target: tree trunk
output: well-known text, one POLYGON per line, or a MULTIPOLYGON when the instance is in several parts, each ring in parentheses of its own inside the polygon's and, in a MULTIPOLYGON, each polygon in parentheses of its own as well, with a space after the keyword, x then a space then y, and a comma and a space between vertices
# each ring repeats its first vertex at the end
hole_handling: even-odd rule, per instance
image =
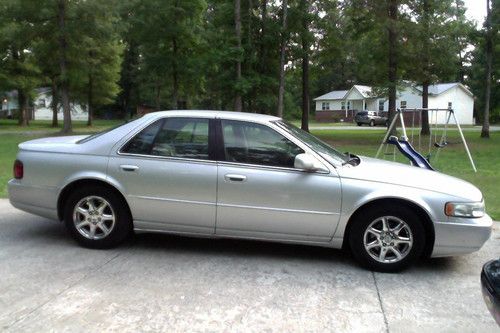
POLYGON ((422 85, 422 108, 425 109, 421 111, 421 134, 424 135, 430 135, 429 117, 429 113, 427 109, 428 107, 428 98, 429 82, 424 82, 422 85))
MULTIPOLYGON (((431 77, 430 65, 429 47, 430 31, 429 18, 431 14, 430 11, 431 11, 430 7, 429 0, 423 0, 423 21, 422 23, 424 31, 423 36, 423 66, 422 70, 423 72, 422 95, 422 109, 428 109, 428 91, 430 83, 431 77)), ((429 116, 428 110, 422 110, 421 113, 421 135, 430 135, 429 119, 428 114, 429 116)))
MULTIPOLYGON (((253 12, 254 4, 252 0, 247 0, 248 8, 247 14, 248 16, 247 29, 247 33, 246 50, 253 50, 253 36, 252 38, 253 26, 252 22, 253 16, 253 12)), ((246 106, 243 107, 250 112, 256 113, 256 109, 253 105, 254 97, 256 94, 256 88, 257 87, 253 86, 248 97, 246 101, 246 106)), ((246 61, 244 66, 242 70, 243 70, 247 73, 253 73, 253 61, 246 61)))
MULTIPOLYGON (((23 88, 19 88, 17 89, 18 93, 18 106, 19 110, 18 115, 18 125, 23 127, 28 126, 27 111, 27 95, 23 88)), ((13 59, 17 62, 21 62, 21 59, 22 55, 16 50, 12 50, 12 55, 13 59)))
POLYGON ((156 111, 160 111, 161 109, 161 97, 160 99, 161 93, 161 85, 159 79, 156 80, 155 89, 155 105, 156 111))
POLYGON ((389 103, 388 107, 389 125, 391 122, 395 115, 396 109, 396 100, 397 78, 398 61, 397 56, 397 32, 396 28, 397 14, 398 9, 397 6, 397 0, 389 0, 388 13, 388 18, 389 22, 388 27, 388 80, 389 84, 388 95, 389 103))
POLYGON ((54 76, 52 79, 51 77, 52 97, 51 105, 52 111, 52 127, 58 127, 58 99, 57 84, 56 79, 54 76))
POLYGON ((18 95, 18 99, 19 115, 19 119, 18 124, 23 127, 29 126, 28 125, 28 100, 26 92, 22 89, 17 89, 18 95))
POLYGON ((487 6, 486 29, 486 69, 485 92, 485 101, 483 117, 483 121, 481 135, 482 138, 489 138, 490 136, 489 130, 490 124, 489 125, 490 106, 491 84, 492 60, 492 53, 493 49, 491 21, 491 13, 490 0, 486 1, 487 6))
POLYGON ((180 109, 179 104, 178 96, 179 86, 178 78, 177 59, 178 48, 177 43, 177 39, 174 37, 172 40, 173 54, 173 58, 174 58, 173 62, 172 75, 172 95, 173 101, 172 99, 174 109, 180 109))
POLYGON ((281 34, 280 57, 280 65, 279 82, 278 101, 277 116, 281 118, 283 117, 284 105, 285 79, 285 72, 286 50, 286 44, 287 40, 286 36, 287 24, 287 0, 283 0, 282 9, 282 29, 281 34))
POLYGON ((266 36, 266 32, 267 10, 267 0, 261 0, 261 24, 260 39, 259 62, 259 70, 261 75, 265 73, 266 57, 266 51, 265 42, 264 40, 266 36))
POLYGON ((87 126, 92 126, 93 116, 93 78, 92 73, 89 73, 88 82, 87 100, 88 104, 88 117, 87 126))
POLYGON ((301 0, 301 6, 303 10, 302 15, 303 15, 302 22, 302 34, 301 38, 302 48, 302 117, 301 128, 306 131, 309 131, 309 110, 310 106, 309 97, 309 56, 308 29, 308 15, 309 11, 308 6, 308 0, 301 0))
MULTIPOLYGON (((455 38, 455 42, 457 46, 458 53, 457 54, 458 58, 457 65, 458 63, 457 81, 461 83, 465 83, 465 74, 464 61, 462 53, 463 47, 462 45, 458 34, 456 34, 455 38)), ((455 21, 458 22, 461 18, 459 14, 461 9, 462 9, 463 3, 461 0, 455 0, 456 11, 454 17, 455 21)))
POLYGON ((63 126, 62 133, 71 133, 72 131, 71 114, 69 98, 69 89, 67 69, 67 60, 66 55, 67 51, 66 28, 66 0, 58 0, 58 22, 59 36, 58 40, 59 48, 59 63, 61 79, 60 82, 60 96, 62 104, 63 110, 63 126))
MULTIPOLYGON (((236 86, 235 107, 235 111, 242 112, 242 98, 240 88, 241 81, 242 77, 242 71, 241 69, 242 65, 241 56, 242 55, 238 54, 238 58, 236 62, 236 86)), ((240 0, 235 0, 234 4, 235 4, 234 12, 235 16, 235 31, 238 51, 240 54, 242 45, 241 38, 241 5, 240 0)))

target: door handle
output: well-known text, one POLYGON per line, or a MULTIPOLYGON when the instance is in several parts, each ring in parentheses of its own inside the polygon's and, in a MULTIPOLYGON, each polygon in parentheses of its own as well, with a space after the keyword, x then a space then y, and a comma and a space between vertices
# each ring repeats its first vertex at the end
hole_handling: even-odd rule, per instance
POLYGON ((244 182, 246 180, 246 176, 242 175, 232 174, 226 174, 224 177, 226 181, 239 182, 244 182))
POLYGON ((134 165, 120 165, 120 167, 123 171, 127 171, 131 172, 136 171, 140 168, 139 167, 134 165))

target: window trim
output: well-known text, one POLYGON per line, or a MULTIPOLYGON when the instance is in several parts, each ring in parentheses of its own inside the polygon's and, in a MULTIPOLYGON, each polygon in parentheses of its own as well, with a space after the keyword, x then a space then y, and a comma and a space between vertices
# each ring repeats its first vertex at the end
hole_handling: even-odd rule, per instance
MULTIPOLYGON (((239 122, 261 125, 266 127, 284 137, 301 149, 306 153, 310 153, 324 165, 326 164, 323 158, 313 150, 295 137, 291 138, 278 127, 276 128, 265 123, 247 120, 229 119, 224 119, 218 118, 214 120, 217 122, 216 131, 217 143, 216 147, 218 152, 216 161, 218 165, 222 165, 251 168, 256 169, 264 169, 280 171, 288 171, 311 174, 311 173, 318 174, 322 174, 326 175, 331 173, 327 171, 318 170, 313 172, 289 167, 275 166, 260 164, 253 164, 230 161, 226 160, 224 148, 224 141, 222 127, 222 120, 234 121, 239 122)), ((325 170, 329 170, 329 168, 325 166, 325 170)))
POLYGON ((298 173, 325 175, 331 174, 337 176, 335 172, 332 173, 332 168, 335 169, 338 165, 332 164, 324 159, 324 158, 298 139, 290 135, 285 131, 276 125, 250 120, 228 119, 224 119, 263 125, 277 132, 288 139, 306 152, 310 154, 320 161, 325 166, 325 170, 318 170, 313 172, 292 168, 243 163, 228 161, 225 160, 222 132, 221 118, 199 117, 187 117, 169 116, 165 117, 157 118, 140 125, 119 141, 124 140, 115 151, 115 155, 154 160, 171 160, 177 162, 189 162, 202 164, 225 165, 239 167, 245 167, 255 169, 264 169, 276 171, 284 171, 298 173), (137 154, 122 152, 123 147, 138 134, 147 127, 155 122, 169 118, 196 118, 209 120, 209 152, 213 152, 210 149, 210 144, 216 143, 213 146, 214 159, 204 160, 206 159, 196 159, 162 156, 137 154))
POLYGON ((203 162, 207 162, 216 163, 216 155, 213 150, 216 146, 214 148, 214 141, 213 137, 215 136, 214 130, 212 124, 215 119, 211 118, 197 117, 191 117, 174 116, 170 117, 164 117, 155 119, 142 126, 129 137, 125 141, 116 151, 117 155, 126 156, 145 157, 151 159, 174 160, 182 161, 203 162), (198 159, 181 157, 167 156, 161 156, 146 154, 130 153, 121 151, 128 145, 128 143, 136 137, 140 133, 148 127, 152 125, 157 122, 161 122, 160 129, 156 134, 153 140, 153 145, 158 135, 164 124, 168 119, 199 119, 208 120, 208 159, 198 159))

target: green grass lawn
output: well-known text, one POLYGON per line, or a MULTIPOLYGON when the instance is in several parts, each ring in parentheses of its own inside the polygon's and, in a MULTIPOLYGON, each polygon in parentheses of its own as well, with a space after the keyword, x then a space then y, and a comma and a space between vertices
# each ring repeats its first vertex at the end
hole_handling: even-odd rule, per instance
MULTIPOLYGON (((431 155, 431 163, 439 170, 447 174, 464 179, 474 184, 481 189, 485 197, 488 213, 496 220, 500 220, 500 132, 493 132, 489 140, 479 139, 479 132, 465 132, 471 151, 477 166, 478 172, 474 173, 471 168, 460 140, 456 131, 450 131, 449 136, 449 145, 441 150, 438 159, 431 155)), ((49 122, 34 121, 28 129, 17 127, 13 121, 1 120, 0 125, 0 197, 7 197, 6 183, 12 176, 12 166, 17 150, 17 145, 21 142, 44 136, 57 134, 58 129, 52 129, 49 122)), ((313 134, 318 136, 342 152, 348 151, 357 154, 373 157, 384 135, 384 128, 377 130, 313 130, 313 134)), ((97 120, 94 127, 88 128, 84 122, 74 122, 75 134, 96 132, 118 124, 121 121, 111 121, 97 120)), ((424 138, 421 143, 422 152, 427 155, 428 139, 424 138)), ((402 163, 409 163, 406 159, 397 152, 395 160, 402 163)), ((384 155, 385 159, 392 160, 394 155, 384 155)), ((386 153, 392 153, 392 147, 386 153)), ((419 146, 416 141, 415 146, 419 146)))

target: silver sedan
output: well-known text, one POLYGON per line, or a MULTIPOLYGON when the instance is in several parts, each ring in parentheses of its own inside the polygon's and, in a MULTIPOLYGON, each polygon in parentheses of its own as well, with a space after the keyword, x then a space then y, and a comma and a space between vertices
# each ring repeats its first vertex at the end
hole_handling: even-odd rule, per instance
POLYGON ((354 257, 367 268, 380 271, 399 271, 422 256, 450 256, 478 251, 490 236, 493 221, 486 213, 482 194, 476 187, 462 180, 429 170, 360 156, 343 154, 311 135, 276 117, 232 112, 202 111, 167 111, 154 113, 105 132, 89 136, 52 137, 21 143, 14 167, 14 178, 9 183, 9 195, 12 205, 27 212, 64 222, 72 236, 83 246, 94 248, 109 248, 122 242, 133 232, 155 232, 214 238, 236 238, 294 243, 350 249, 354 257))

